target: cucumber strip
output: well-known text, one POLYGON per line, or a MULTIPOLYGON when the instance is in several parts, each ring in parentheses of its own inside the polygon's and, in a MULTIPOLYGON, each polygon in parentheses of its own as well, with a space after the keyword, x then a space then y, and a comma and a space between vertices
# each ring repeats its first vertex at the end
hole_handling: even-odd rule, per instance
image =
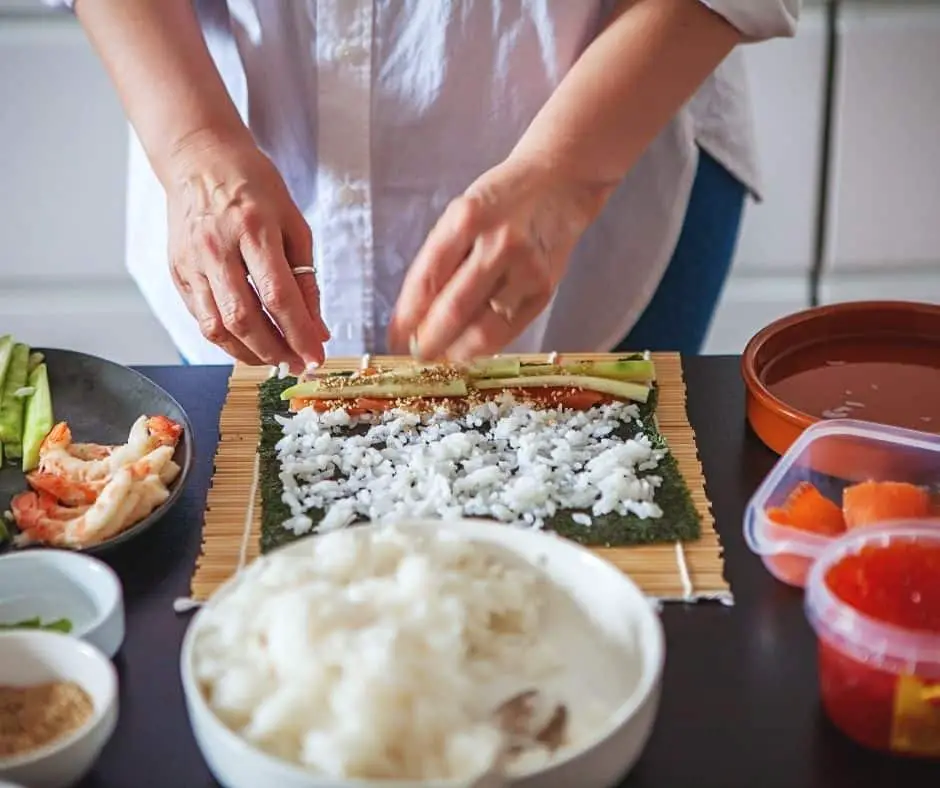
POLYGON ((570 375, 525 376, 517 378, 475 381, 474 386, 480 390, 507 388, 544 388, 548 387, 571 388, 578 388, 608 394, 615 397, 645 403, 649 397, 650 388, 640 384, 604 378, 570 375))
POLYGON ((31 372, 38 366, 43 363, 45 358, 43 353, 39 352, 31 352, 29 356, 28 363, 28 371, 31 372))
POLYGON ((2 393, 4 384, 8 371, 12 356, 13 348, 15 343, 12 335, 4 335, 0 337, 0 400, 2 400, 2 393))
POLYGON ((655 367, 652 361, 640 359, 625 359, 610 361, 577 361, 569 362, 563 361, 557 365, 541 364, 523 365, 521 369, 521 375, 526 376, 560 375, 565 374, 647 383, 655 380, 655 367))
POLYGON ((28 366, 29 346, 17 342, 13 348, 12 355, 3 388, 2 399, 0 403, 0 439, 5 445, 7 456, 16 458, 20 456, 21 449, 24 409, 25 400, 14 397, 16 391, 26 386, 28 381, 28 366))
POLYGON ((310 381, 299 383, 286 389, 281 395, 282 400, 297 399, 312 399, 333 400, 363 398, 388 399, 397 399, 427 397, 459 397, 466 396, 468 392, 466 382, 460 378, 436 383, 416 381, 412 382, 403 379, 373 383, 369 378, 364 378, 362 385, 351 383, 341 387, 324 387, 321 381, 310 381))
POLYGON ((22 469, 25 474, 33 470, 39 465, 39 453, 42 442, 54 425, 51 392, 48 379, 47 364, 41 363, 29 375, 29 386, 34 388, 34 392, 27 400, 23 433, 23 446, 22 469))
POLYGON ((506 356, 508 357, 496 357, 484 359, 478 359, 470 363, 467 368, 467 375, 473 379, 486 379, 519 377, 522 364, 518 357, 506 356))

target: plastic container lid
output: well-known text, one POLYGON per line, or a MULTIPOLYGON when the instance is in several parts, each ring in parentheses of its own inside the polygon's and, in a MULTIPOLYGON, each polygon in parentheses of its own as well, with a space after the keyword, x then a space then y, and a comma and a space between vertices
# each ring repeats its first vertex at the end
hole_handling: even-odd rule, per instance
POLYGON ((940 671, 940 633, 911 630, 882 622, 859 612, 832 594, 825 581, 826 572, 846 556, 856 554, 869 545, 887 546, 902 541, 913 541, 940 547, 940 519, 927 520, 905 521, 859 529, 833 541, 819 557, 809 573, 804 604, 807 618, 819 637, 838 645, 839 650, 862 662, 883 667, 894 672, 916 671, 919 666, 931 666, 934 672, 940 671))
POLYGON ((848 419, 822 421, 807 428, 780 459, 750 500, 744 514, 744 536, 749 548, 763 559, 769 571, 782 581, 798 587, 804 586, 811 567, 821 553, 837 539, 774 523, 767 515, 767 509, 782 505, 799 482, 809 482, 840 506, 842 490, 849 485, 865 481, 889 481, 931 486, 940 482, 940 435, 848 419))

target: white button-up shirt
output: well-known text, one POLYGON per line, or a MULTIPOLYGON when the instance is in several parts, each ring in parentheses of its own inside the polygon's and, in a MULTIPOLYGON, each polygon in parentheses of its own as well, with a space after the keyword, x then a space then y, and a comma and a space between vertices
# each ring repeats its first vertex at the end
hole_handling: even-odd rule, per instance
MULTIPOLYGON (((483 172, 504 159, 577 58, 600 30, 614 3, 608 0, 194 0, 210 51, 235 103, 263 150, 273 159, 313 232, 323 315, 332 332, 328 356, 384 352, 386 329, 408 266, 444 207, 483 172)), ((629 331, 655 291, 673 252, 682 224, 701 146, 755 192, 759 191, 746 82, 739 51, 732 54, 647 150, 579 243, 553 303, 509 349, 516 351, 607 351, 629 331)), ((227 353, 205 341, 174 287, 168 270, 166 200, 135 136, 131 135, 127 206, 127 267, 181 352, 193 363, 231 363, 227 353)), ((754 40, 794 34, 801 0, 709 0, 706 4, 754 40)))

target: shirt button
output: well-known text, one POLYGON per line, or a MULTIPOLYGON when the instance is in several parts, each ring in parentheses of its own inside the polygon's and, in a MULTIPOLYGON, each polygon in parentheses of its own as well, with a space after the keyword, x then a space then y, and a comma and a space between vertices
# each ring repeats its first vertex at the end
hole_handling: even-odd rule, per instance
POLYGON ((342 205, 348 207, 362 204, 365 200, 364 190, 360 187, 349 184, 344 184, 340 189, 339 198, 342 205))
POLYGON ((336 53, 339 60, 354 63, 359 62, 364 54, 364 48, 360 45, 351 44, 344 42, 337 48, 336 53))

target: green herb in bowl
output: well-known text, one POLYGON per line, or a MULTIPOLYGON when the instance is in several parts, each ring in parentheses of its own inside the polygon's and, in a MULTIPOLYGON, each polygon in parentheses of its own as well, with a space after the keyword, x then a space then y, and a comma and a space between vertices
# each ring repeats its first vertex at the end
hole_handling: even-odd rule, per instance
POLYGON ((13 623, 0 623, 0 630, 27 629, 36 629, 48 631, 55 631, 67 634, 71 632, 73 627, 72 622, 66 618, 61 618, 43 624, 39 616, 13 623))

